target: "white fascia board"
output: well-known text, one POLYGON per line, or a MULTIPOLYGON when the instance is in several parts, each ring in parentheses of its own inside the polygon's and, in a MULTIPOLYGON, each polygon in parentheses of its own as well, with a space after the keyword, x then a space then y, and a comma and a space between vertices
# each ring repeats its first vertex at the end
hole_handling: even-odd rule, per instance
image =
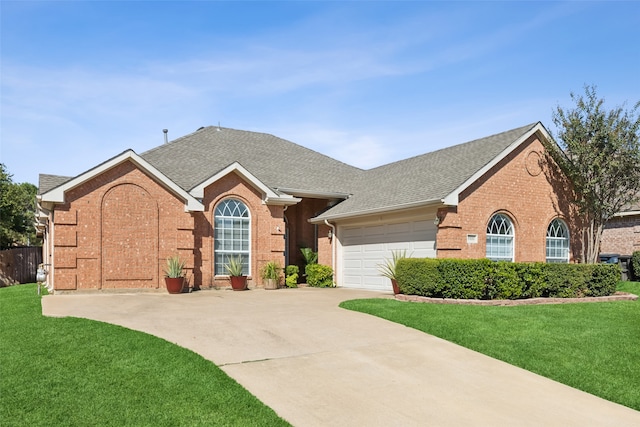
POLYGON ((294 205, 298 203, 303 199, 300 198, 292 197, 288 195, 283 195, 276 198, 265 197, 264 203, 268 205, 276 205, 287 206, 294 205))
POLYGON ((204 194, 205 188, 231 173, 236 173, 245 181, 263 194, 263 203, 273 205, 292 205, 298 203, 301 199, 292 196, 288 194, 278 194, 261 181, 238 162, 234 162, 198 185, 190 190, 190 194, 194 197, 200 199, 204 198, 204 194))
POLYGON ((640 217, 640 210, 636 210, 634 211, 630 211, 620 212, 613 215, 615 217, 619 217, 634 216, 639 215, 640 217))
POLYGON ((275 190, 295 196, 299 197, 308 198, 331 199, 346 199, 352 196, 348 193, 330 192, 320 192, 308 190, 285 188, 279 187, 275 190))
POLYGON ((132 150, 128 150, 81 174, 59 186, 41 195, 42 202, 57 203, 64 203, 66 192, 111 169, 127 161, 131 161, 138 167, 153 177, 156 181, 175 194, 185 200, 185 211, 204 211, 204 206, 196 199, 172 181, 165 175, 145 160, 138 155, 132 150))
POLYGON ((416 202, 383 207, 379 208, 358 211, 341 214, 331 215, 322 215, 308 220, 311 224, 320 223, 324 223, 325 220, 329 221, 333 221, 357 218, 358 217, 387 213, 401 210, 424 207, 441 205, 443 201, 437 200, 429 200, 423 201, 416 202))
POLYGON ((511 153, 533 135, 538 132, 548 141, 552 141, 552 139, 548 132, 544 127, 540 121, 534 127, 511 144, 508 147, 495 157, 486 165, 474 174, 462 184, 442 199, 443 203, 448 206, 457 206, 459 202, 459 194, 471 185, 490 170, 492 168, 511 153))

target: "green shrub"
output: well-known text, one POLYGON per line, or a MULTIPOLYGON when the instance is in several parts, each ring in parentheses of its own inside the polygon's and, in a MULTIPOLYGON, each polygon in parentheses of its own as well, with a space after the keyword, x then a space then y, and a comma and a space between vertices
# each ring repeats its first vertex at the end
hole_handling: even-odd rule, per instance
POLYGON ((542 292, 542 297, 561 298, 571 298, 581 296, 588 279, 586 272, 587 268, 584 268, 587 264, 582 265, 583 268, 577 268, 571 269, 569 264, 551 263, 544 268, 545 287, 542 292))
POLYGON ((290 288, 296 288, 298 283, 299 271, 299 267, 296 265, 288 265, 285 269, 285 285, 290 288))
POLYGON ((439 263, 438 268, 442 281, 447 285, 442 287, 442 296, 446 298, 465 299, 478 299, 487 298, 487 285, 490 278, 490 272, 493 266, 493 262, 487 259, 474 260, 454 259, 441 259, 439 263))
POLYGON ((640 281, 640 251, 635 251, 632 255, 630 262, 630 264, 633 280, 638 281, 640 281))
POLYGON ((519 272, 517 268, 518 264, 507 262, 498 262, 494 264, 493 273, 487 281, 484 299, 517 299, 522 298, 523 292, 523 284, 520 278, 519 272))
POLYGON ((312 287, 334 287, 333 275, 333 271, 331 267, 325 265, 317 264, 310 264, 305 267, 307 278, 307 284, 312 287))
POLYGON ((308 265, 317 264, 318 257, 318 253, 314 251, 310 248, 305 247, 300 249, 300 250, 305 261, 305 265, 308 265))
POLYGON ((612 295, 616 290, 617 284, 621 278, 621 270, 618 265, 604 264, 596 264, 592 265, 592 273, 587 285, 588 296, 601 296, 612 295))
POLYGON ((539 262, 533 263, 515 263, 516 269, 521 285, 522 293, 521 298, 536 298, 541 296, 546 285, 544 278, 544 269, 547 264, 539 262))
POLYGON ((438 270, 438 260, 427 258, 405 258, 397 261, 396 270, 396 277, 401 293, 409 295, 416 295, 434 297, 442 297, 440 274, 438 270))
POLYGON ((399 261, 396 270, 398 284, 403 294, 442 298, 471 299, 513 299, 543 297, 558 297, 563 298, 612 295, 620 278, 620 270, 617 265, 605 264, 559 264, 495 262, 485 259, 464 260, 460 259, 420 259, 410 258, 399 261))

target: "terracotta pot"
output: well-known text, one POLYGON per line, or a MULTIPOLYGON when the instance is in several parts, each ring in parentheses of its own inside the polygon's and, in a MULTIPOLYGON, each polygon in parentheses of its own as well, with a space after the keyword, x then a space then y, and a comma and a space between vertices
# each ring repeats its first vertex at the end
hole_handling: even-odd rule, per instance
POLYGON ((176 278, 165 277, 165 282, 167 290, 170 294, 177 294, 182 293, 183 288, 184 284, 184 277, 180 277, 176 278))
POLYGON ((267 290, 273 290, 278 289, 278 280, 276 279, 263 279, 265 280, 264 284, 264 288, 267 290))
POLYGON ((234 291, 238 291, 245 290, 247 287, 247 277, 245 276, 230 276, 231 284, 232 288, 234 291))
POLYGON ((391 279, 391 281, 393 289, 394 294, 399 294, 401 293, 398 285, 396 280, 395 279, 391 279))

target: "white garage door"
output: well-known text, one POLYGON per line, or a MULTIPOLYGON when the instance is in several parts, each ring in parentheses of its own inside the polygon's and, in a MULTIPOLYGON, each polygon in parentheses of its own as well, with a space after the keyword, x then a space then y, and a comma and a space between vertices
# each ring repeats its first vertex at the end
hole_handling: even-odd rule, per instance
POLYGON ((431 220, 390 224, 385 224, 372 226, 346 227, 340 229, 342 248, 341 252, 342 260, 342 275, 341 285, 345 287, 375 290, 391 290, 391 284, 388 278, 380 276, 377 266, 383 263, 385 258, 391 258, 393 250, 407 250, 407 255, 414 257, 436 257, 436 249, 435 244, 437 226, 431 220))

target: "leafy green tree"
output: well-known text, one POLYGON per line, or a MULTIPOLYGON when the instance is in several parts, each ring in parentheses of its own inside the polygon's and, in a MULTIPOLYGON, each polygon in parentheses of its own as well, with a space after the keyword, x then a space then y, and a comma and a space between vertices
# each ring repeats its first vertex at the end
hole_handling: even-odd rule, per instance
POLYGON ((582 233, 582 257, 584 262, 593 263, 597 262, 602 234, 605 223, 624 208, 636 202, 640 195, 640 101, 629 111, 623 105, 610 110, 604 109, 604 99, 597 98, 596 87, 586 85, 584 96, 571 93, 571 97, 575 104, 574 108, 564 109, 558 106, 553 115, 553 121, 557 129, 556 140, 557 144, 551 143, 546 146, 550 154, 562 170, 573 182, 576 196, 572 201, 577 206, 585 224, 582 233))
POLYGON ((38 240, 35 235, 34 220, 35 216, 37 187, 29 183, 13 183, 11 175, 4 164, 0 163, 0 250, 15 245, 37 244, 38 240))

